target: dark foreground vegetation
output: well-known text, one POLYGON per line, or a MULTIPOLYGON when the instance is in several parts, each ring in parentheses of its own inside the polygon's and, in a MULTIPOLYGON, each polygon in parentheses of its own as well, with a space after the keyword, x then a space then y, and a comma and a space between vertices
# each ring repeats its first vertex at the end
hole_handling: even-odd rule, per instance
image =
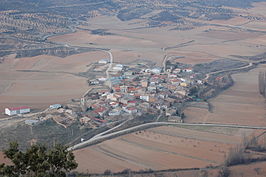
POLYGON ((0 166, 0 176, 7 177, 63 177, 67 176, 67 173, 77 167, 77 163, 75 161, 73 153, 68 151, 66 147, 61 145, 57 145, 52 148, 48 148, 42 145, 34 145, 29 148, 24 152, 20 150, 17 143, 13 142, 14 143, 10 143, 10 147, 4 151, 5 157, 11 160, 10 165, 2 164, 0 166))

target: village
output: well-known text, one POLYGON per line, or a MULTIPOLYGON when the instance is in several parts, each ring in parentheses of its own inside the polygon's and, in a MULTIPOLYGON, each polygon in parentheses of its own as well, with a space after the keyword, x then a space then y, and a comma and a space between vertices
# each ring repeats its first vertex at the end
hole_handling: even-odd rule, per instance
MULTIPOLYGON (((180 105, 181 104, 189 99, 193 99, 190 96, 191 88, 203 84, 203 80, 199 80, 192 68, 176 68, 172 66, 167 68, 165 68, 154 66, 150 67, 147 63, 143 62, 144 63, 130 64, 131 65, 113 64, 109 78, 97 78, 89 80, 89 84, 95 86, 102 86, 91 90, 84 98, 82 103, 83 111, 87 113, 88 120, 99 119, 103 122, 120 120, 122 118, 127 118, 136 115, 140 116, 146 113, 158 113, 158 115, 163 115, 173 121, 181 122, 183 115, 180 105)), ((108 64, 109 60, 100 60, 96 66, 101 67, 108 64)))
POLYGON ((108 124, 106 123, 118 122, 149 114, 158 115, 157 120, 161 119, 174 122, 183 122, 184 114, 182 108, 183 103, 193 99, 194 88, 203 85, 204 81, 201 74, 194 73, 192 68, 185 65, 180 66, 168 65, 164 68, 145 60, 140 60, 131 64, 125 64, 113 63, 108 59, 104 59, 92 64, 89 69, 89 75, 93 75, 93 78, 90 77, 88 81, 90 88, 80 100, 76 100, 71 103, 66 105, 56 104, 52 105, 43 112, 31 113, 30 107, 6 108, 4 113, 10 116, 16 116, 29 117, 24 123, 31 125, 37 124, 45 120, 52 119, 57 123, 65 128, 78 121, 83 126, 94 128, 108 124))

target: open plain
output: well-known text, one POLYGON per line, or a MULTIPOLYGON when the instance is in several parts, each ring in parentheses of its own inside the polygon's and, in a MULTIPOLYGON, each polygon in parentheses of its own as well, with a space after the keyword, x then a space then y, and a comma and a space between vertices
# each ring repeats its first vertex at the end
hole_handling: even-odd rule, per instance
POLYGON ((3 112, 4 107, 13 106, 20 106, 27 105, 34 109, 42 109, 47 108, 49 104, 62 103, 66 103, 73 99, 80 98, 88 88, 87 79, 79 76, 78 73, 87 71, 87 65, 98 60, 100 58, 108 57, 106 53, 102 52, 88 52, 90 53, 85 53, 62 58, 51 56, 40 56, 28 58, 14 58, 14 56, 9 56, 0 66, 0 112, 3 112))

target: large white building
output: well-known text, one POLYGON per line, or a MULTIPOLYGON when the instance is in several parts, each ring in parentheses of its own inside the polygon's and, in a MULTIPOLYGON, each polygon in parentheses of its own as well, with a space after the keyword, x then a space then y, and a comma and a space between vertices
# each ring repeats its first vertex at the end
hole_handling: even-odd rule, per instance
POLYGON ((5 108, 5 114, 9 115, 10 116, 17 115, 18 114, 22 114, 29 113, 30 112, 30 108, 25 106, 21 107, 9 108, 5 108))

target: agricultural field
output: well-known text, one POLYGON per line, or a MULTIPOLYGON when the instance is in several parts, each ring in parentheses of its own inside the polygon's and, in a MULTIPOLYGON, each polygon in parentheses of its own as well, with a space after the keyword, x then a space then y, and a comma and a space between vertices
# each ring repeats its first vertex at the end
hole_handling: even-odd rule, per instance
POLYGON ((78 171, 82 172, 101 173, 108 169, 114 172, 122 171, 125 169, 129 169, 137 171, 151 169, 156 170, 180 168, 201 168, 212 165, 214 166, 219 165, 223 162, 229 149, 241 142, 244 134, 249 135, 253 132, 249 130, 210 128, 200 129, 202 128, 193 128, 189 129, 174 127, 163 127, 148 129, 103 142, 103 143, 79 150, 75 151, 76 160, 79 164, 78 171))

